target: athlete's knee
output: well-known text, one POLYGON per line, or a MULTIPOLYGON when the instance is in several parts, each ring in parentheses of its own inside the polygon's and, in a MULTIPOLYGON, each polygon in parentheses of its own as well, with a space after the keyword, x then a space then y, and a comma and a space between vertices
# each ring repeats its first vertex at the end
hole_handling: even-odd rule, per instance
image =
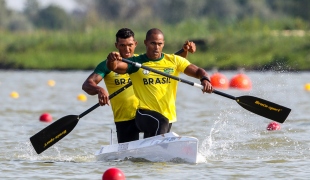
POLYGON ((159 134, 161 134, 168 133, 170 128, 168 127, 170 127, 169 122, 168 120, 164 119, 163 119, 160 124, 159 130, 159 134))

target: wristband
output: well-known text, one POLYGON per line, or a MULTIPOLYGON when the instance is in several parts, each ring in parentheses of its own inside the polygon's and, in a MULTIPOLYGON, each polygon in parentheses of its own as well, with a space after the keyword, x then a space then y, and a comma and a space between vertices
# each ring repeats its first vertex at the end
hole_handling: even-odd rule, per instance
POLYGON ((207 80, 210 84, 211 83, 208 77, 204 76, 200 79, 201 83, 203 80, 207 80))

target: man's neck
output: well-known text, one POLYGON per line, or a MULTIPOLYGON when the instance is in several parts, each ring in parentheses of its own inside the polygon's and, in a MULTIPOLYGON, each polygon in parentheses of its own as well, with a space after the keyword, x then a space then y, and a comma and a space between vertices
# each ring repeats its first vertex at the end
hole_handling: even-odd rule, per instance
POLYGON ((145 53, 145 57, 146 55, 147 59, 152 60, 157 60, 162 58, 163 57, 163 53, 160 54, 160 56, 154 57, 149 58, 151 57, 146 54, 148 53, 145 53))

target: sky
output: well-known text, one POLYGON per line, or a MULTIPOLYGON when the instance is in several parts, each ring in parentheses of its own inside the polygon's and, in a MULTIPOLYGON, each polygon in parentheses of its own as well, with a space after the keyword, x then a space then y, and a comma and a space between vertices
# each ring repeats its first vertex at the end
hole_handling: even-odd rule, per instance
MULTIPOLYGON (((66 11, 71 12, 77 5, 75 1, 73 0, 38 0, 39 4, 43 7, 47 7, 48 5, 53 4, 58 5, 66 10, 66 11)), ((24 7, 26 0, 5 0, 6 2, 7 7, 10 9, 16 10, 18 11, 22 11, 24 7)))

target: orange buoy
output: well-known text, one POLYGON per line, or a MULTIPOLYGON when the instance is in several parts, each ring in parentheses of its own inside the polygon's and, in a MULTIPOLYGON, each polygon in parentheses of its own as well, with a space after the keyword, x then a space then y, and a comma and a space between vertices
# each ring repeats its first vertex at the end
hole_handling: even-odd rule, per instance
POLYGON ((40 116, 39 120, 43 122, 51 122, 52 120, 52 116, 48 113, 44 113, 40 116))
POLYGON ((242 73, 240 73, 231 78, 229 85, 231 88, 235 88, 243 90, 250 90, 252 88, 252 84, 250 79, 244 74, 242 73))
POLYGON ((272 122, 268 124, 267 129, 269 131, 280 130, 281 129, 280 125, 276 122, 272 122))
POLYGON ((102 180, 124 180, 126 179, 124 173, 119 169, 115 167, 111 167, 113 168, 110 168, 104 172, 104 174, 102 176, 102 180))
POLYGON ((222 74, 218 72, 217 72, 213 74, 212 75, 210 78, 211 83, 214 88, 227 89, 229 88, 229 84, 228 80, 225 75, 222 74))

